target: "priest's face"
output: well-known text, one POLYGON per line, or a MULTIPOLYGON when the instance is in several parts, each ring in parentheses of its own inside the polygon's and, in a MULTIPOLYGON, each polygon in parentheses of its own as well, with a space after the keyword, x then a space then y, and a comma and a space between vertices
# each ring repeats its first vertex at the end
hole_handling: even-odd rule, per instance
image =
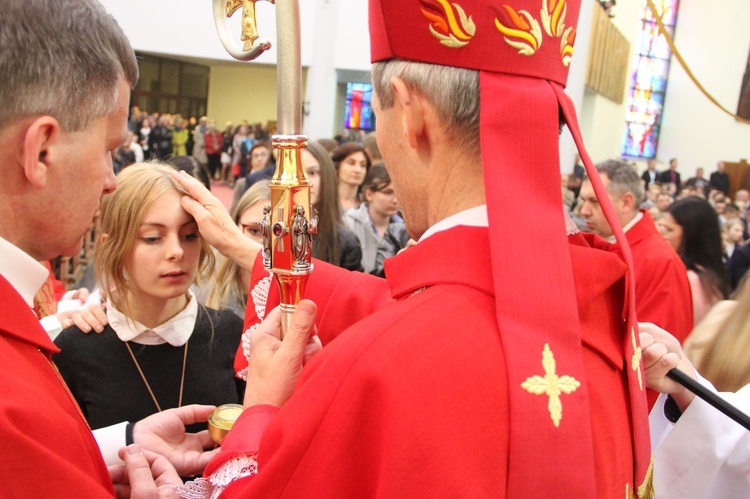
MULTIPOLYGON (((599 235, 604 238, 612 236, 613 232, 607 221, 601 206, 592 186, 590 180, 586 179, 582 184, 580 192, 581 211, 581 215, 585 218, 587 227, 590 231, 599 235)), ((607 178, 603 174, 602 178, 603 182, 607 178)))
POLYGON ((45 164, 45 181, 29 191, 31 195, 17 200, 28 205, 21 204, 19 209, 24 215, 25 223, 17 225, 23 231, 14 243, 38 260, 46 260, 59 255, 73 256, 81 252, 83 237, 100 205, 101 197, 115 190, 117 184, 112 165, 112 153, 123 143, 126 133, 128 102, 130 91, 127 83, 122 78, 118 83, 118 102, 110 113, 100 116, 85 129, 76 131, 63 130, 55 120, 56 126, 47 125, 48 134, 41 145, 38 164, 45 164))

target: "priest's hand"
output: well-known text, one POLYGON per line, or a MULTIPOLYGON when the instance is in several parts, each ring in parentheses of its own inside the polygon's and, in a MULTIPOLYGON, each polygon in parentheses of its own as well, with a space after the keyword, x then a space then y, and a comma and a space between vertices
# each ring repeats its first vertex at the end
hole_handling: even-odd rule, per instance
POLYGON ((149 451, 160 454, 166 458, 181 476, 190 476, 200 474, 218 450, 207 451, 203 449, 212 448, 214 444, 207 430, 196 433, 189 433, 185 432, 185 426, 200 422, 205 422, 215 407, 204 405, 189 405, 178 408, 165 410, 147 417, 137 422, 133 427, 133 439, 134 443, 149 451))
POLYGON ((192 215, 198 225, 200 233, 204 239, 226 257, 231 259, 243 267, 251 270, 256 257, 261 250, 261 245, 255 241, 243 235, 238 225, 234 222, 221 201, 212 194, 201 182, 184 172, 172 173, 172 178, 177 182, 188 192, 190 196, 183 196, 181 202, 183 209, 192 215))
POLYGON ((158 454, 142 449, 137 445, 130 445, 119 450, 119 457, 125 461, 123 465, 110 466, 108 470, 113 483, 117 498, 146 499, 179 498, 172 488, 183 484, 179 476, 166 458, 158 454))
POLYGON ((647 387, 662 393, 671 394, 680 409, 684 411, 694 398, 694 394, 681 385, 666 376, 671 369, 677 368, 694 378, 698 377, 696 371, 684 353, 678 340, 668 332, 650 323, 639 323, 640 338, 646 383, 647 387))
POLYGON ((278 307, 271 311, 261 325, 251 335, 247 384, 244 401, 245 407, 266 403, 280 408, 293 393, 295 385, 305 363, 323 348, 316 334, 315 318, 317 311, 316 305, 311 300, 303 300, 298 304, 290 322, 289 328, 282 341, 281 336, 281 312, 278 307))

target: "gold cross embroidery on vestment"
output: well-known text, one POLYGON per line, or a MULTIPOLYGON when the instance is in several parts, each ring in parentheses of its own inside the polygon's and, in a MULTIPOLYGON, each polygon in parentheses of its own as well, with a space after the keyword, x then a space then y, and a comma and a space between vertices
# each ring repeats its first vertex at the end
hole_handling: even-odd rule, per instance
POLYGON ((573 392, 580 386, 580 382, 571 376, 567 375, 558 376, 556 373, 556 362, 553 354, 548 344, 545 343, 542 356, 542 364, 545 373, 544 376, 535 375, 528 378, 521 384, 522 388, 533 394, 538 395, 546 394, 549 398, 548 403, 548 409, 554 426, 558 428, 562 417, 562 405, 560 397, 561 394, 569 394, 573 392))
POLYGON ((640 389, 643 390, 642 374, 641 373, 640 366, 642 355, 642 351, 641 347, 637 343, 635 333, 635 329, 631 327, 631 338, 634 350, 634 353, 631 360, 631 366, 634 371, 636 371, 638 379, 640 389))

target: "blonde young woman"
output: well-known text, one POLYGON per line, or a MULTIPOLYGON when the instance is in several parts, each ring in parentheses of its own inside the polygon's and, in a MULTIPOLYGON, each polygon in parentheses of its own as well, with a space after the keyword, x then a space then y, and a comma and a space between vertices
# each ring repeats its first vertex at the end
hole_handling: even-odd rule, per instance
MULTIPOLYGON (((220 256, 218 269, 208 287, 206 306, 216 309, 229 309, 243 319, 250 282, 250 271, 241 267, 233 261, 220 256)), ((268 180, 261 180, 253 185, 244 193, 230 213, 234 221, 245 235, 262 244, 262 237, 257 222, 263 218, 263 207, 270 203, 271 196, 268 180)))
POLYGON ((720 301, 716 303, 702 321, 697 325, 684 344, 684 352, 700 373, 720 391, 736 391, 750 383, 750 287, 746 278, 733 299, 720 301))
POLYGON ((99 286, 108 291, 107 314, 109 323, 101 334, 83 334, 75 327, 63 331, 55 341, 62 351, 53 358, 92 429, 103 427, 123 421, 136 421, 162 410, 195 403, 216 405, 241 402, 244 388, 235 378, 232 363, 242 333, 242 321, 229 311, 219 312, 199 305, 190 288, 213 270, 214 258, 211 249, 200 236, 195 221, 181 207, 180 200, 184 193, 171 178, 174 169, 161 163, 141 163, 123 170, 118 177, 118 190, 103 198, 101 209, 102 234, 95 251, 95 271, 99 286))

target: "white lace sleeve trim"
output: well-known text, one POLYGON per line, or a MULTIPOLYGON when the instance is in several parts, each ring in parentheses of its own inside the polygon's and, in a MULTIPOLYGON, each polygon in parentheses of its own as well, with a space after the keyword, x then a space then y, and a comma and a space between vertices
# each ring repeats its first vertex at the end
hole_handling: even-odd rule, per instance
MULTIPOLYGON (((245 358, 249 363, 251 347, 251 339, 252 333, 261 325, 259 323, 254 324, 243 333, 241 340, 241 345, 245 358)), ((237 375, 241 380, 247 381, 248 368, 246 367, 238 371, 237 375)))
POLYGON ((256 284, 251 293, 257 317, 261 320, 265 318, 267 300, 271 282, 271 277, 270 274, 263 278, 256 284))
MULTIPOLYGON (((252 290, 251 295, 257 316, 261 322, 265 318, 267 300, 271 282, 271 274, 261 279, 252 290)), ((249 361, 250 353, 250 341, 252 333, 259 326, 259 322, 249 328, 242 334, 241 344, 245 358, 249 361)), ((247 376, 248 368, 246 367, 237 372, 237 376, 241 379, 247 381, 247 376)))
POLYGON ((201 478, 188 482, 183 485, 174 487, 174 491, 181 497, 185 499, 213 499, 218 498, 227 486, 236 480, 257 474, 258 469, 256 455, 254 454, 250 456, 242 456, 236 457, 226 462, 207 478, 201 478))

